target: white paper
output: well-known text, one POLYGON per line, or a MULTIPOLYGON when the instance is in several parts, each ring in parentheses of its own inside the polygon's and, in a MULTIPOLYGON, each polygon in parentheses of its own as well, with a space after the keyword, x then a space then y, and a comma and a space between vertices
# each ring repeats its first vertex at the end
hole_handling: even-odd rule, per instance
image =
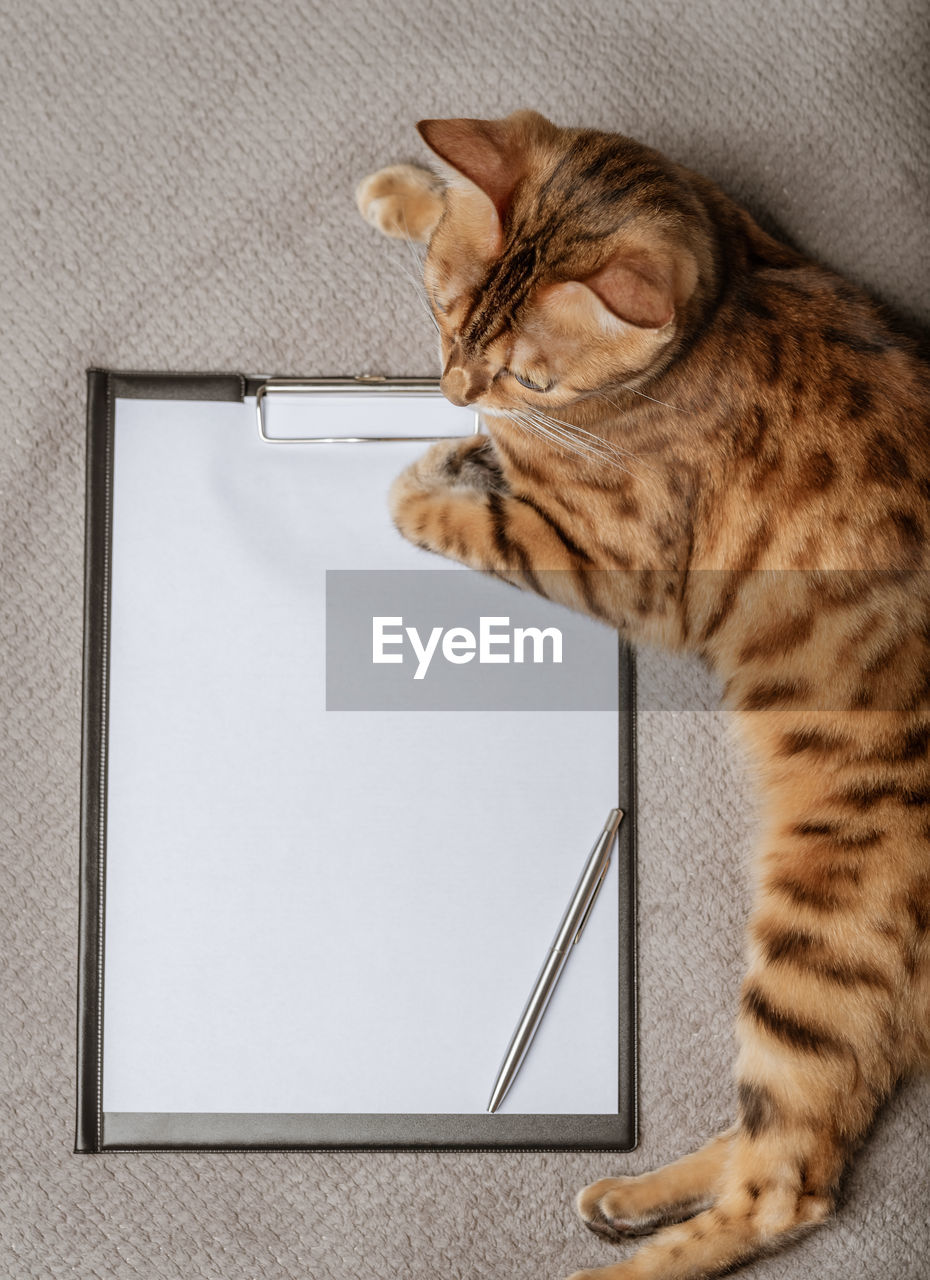
MULTIPOLYGON (((483 1113, 503 1054, 578 875, 618 790, 617 718, 609 712, 329 713, 324 710, 323 581, 326 568, 448 568, 448 563, 408 545, 389 524, 385 493, 393 476, 424 449, 422 444, 269 445, 258 440, 253 399, 242 403, 116 401, 107 823, 103 1110, 119 1112, 483 1113)), ((616 1114, 618 1082, 616 871, 612 869, 584 934, 568 964, 519 1077, 503 1105, 508 1112, 616 1114)), ((368 434, 378 401, 359 398, 358 409, 368 434)), ((325 434, 305 401, 303 434, 325 434)), ((376 433, 398 427, 378 415, 376 433)))

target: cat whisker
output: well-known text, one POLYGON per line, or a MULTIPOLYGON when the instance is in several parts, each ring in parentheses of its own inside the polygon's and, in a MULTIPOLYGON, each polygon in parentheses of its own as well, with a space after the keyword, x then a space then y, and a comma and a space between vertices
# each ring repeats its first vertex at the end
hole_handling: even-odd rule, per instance
POLYGON ((402 262, 397 263, 403 272, 414 285, 416 296, 419 304, 426 314, 437 333, 441 332, 437 321, 429 305, 428 301, 419 284, 415 278, 402 262))
POLYGON ((529 432, 557 447, 561 452, 572 454, 616 468, 635 478, 635 474, 626 467, 610 452, 587 441, 572 437, 569 431, 562 429, 557 423, 548 421, 544 417, 538 418, 532 412, 524 410, 506 411, 506 416, 529 432))
POLYGON ((540 420, 550 425, 564 429, 578 436, 593 440, 597 445, 619 453, 630 453, 600 436, 577 425, 554 417, 537 408, 527 407, 526 412, 531 413, 540 420))
POLYGON ((597 460, 619 469, 635 478, 635 473, 620 461, 623 451, 614 448, 611 443, 598 436, 533 411, 517 411, 524 414, 546 432, 550 439, 558 439, 567 446, 570 451, 593 460, 597 460), (580 438, 573 433, 577 431, 590 438, 580 438))
POLYGON ((577 437, 559 423, 531 410, 517 410, 521 418, 534 424, 547 434, 550 438, 562 440, 574 452, 590 456, 594 455, 608 457, 607 453, 598 446, 587 440, 577 437))
POLYGON ((528 434, 556 448, 560 453, 569 454, 574 451, 552 437, 536 426, 528 419, 524 418, 518 411, 508 410, 495 411, 514 423, 528 434))
MULTIPOLYGON (((617 384, 623 389, 633 394, 638 395, 652 402, 682 413, 690 413, 693 411, 682 406, 678 406, 651 396, 628 384, 617 384)), ((619 409, 623 407, 611 400, 608 396, 602 397, 619 409)))
POLYGON ((574 453, 579 456, 608 463, 616 463, 616 460, 585 442, 573 439, 565 433, 560 432, 550 426, 532 418, 528 418, 548 439, 558 441, 566 447, 568 451, 574 453))
POLYGON ((532 412, 551 425, 565 429, 570 432, 593 441, 597 447, 607 451, 610 455, 618 455, 632 460, 654 472, 654 468, 645 463, 642 458, 612 441, 589 431, 575 424, 568 423, 544 413, 536 408, 532 412))
POLYGON ((418 300, 437 332, 441 332, 428 298, 422 278, 422 263, 409 236, 409 229, 405 211, 402 215, 406 236, 404 243, 412 259, 415 270, 411 271, 403 262, 399 262, 400 267, 411 281, 418 300))

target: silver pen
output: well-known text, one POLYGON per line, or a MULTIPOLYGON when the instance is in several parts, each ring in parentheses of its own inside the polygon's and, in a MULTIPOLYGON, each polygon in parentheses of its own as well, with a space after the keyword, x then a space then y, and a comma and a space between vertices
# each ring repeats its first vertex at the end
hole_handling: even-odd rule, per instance
POLYGON ((608 869, 613 845, 623 814, 620 809, 612 809, 588 858, 504 1057, 487 1108, 489 1113, 496 1112, 517 1075, 573 946, 578 942, 608 869))

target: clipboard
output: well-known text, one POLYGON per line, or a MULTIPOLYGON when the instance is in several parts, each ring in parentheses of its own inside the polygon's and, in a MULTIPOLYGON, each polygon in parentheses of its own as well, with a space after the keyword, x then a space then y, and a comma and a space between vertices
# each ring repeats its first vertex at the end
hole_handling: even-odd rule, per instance
POLYGON ((386 485, 433 440, 477 431, 475 416, 447 404, 432 379, 269 379, 237 375, 88 371, 77 1107, 75 1150, 630 1150, 636 1145, 635 674, 630 652, 596 624, 500 582, 449 564, 405 542, 389 524, 386 485), (405 629, 395 626, 387 684, 371 683, 371 620, 446 609, 511 621, 524 607, 539 634, 565 629, 565 649, 590 644, 583 666, 610 675, 573 683, 543 657, 500 663, 507 635, 497 633, 493 669, 448 662, 442 679, 415 679, 416 653, 397 664, 405 629), (494 1073, 587 850, 611 806, 625 811, 609 877, 504 1108, 493 1116, 484 1110, 494 1073))

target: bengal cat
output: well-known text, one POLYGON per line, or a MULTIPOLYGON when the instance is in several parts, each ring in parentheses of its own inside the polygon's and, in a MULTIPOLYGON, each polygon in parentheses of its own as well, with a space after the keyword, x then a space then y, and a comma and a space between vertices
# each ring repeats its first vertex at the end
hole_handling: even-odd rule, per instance
POLYGON ((451 401, 480 408, 488 435, 436 444, 396 480, 390 498, 395 525, 412 542, 586 611, 631 639, 698 654, 718 673, 760 784, 763 821, 749 934, 749 964, 738 1017, 738 1121, 693 1155, 645 1176, 604 1179, 581 1191, 577 1202, 585 1224, 611 1241, 655 1231, 653 1240, 620 1264, 578 1273, 574 1280, 717 1276, 832 1213, 842 1171, 895 1083, 930 1060, 930 666, 928 370, 864 294, 769 236, 713 183, 622 135, 557 127, 536 113, 518 112, 504 120, 424 120, 419 132, 446 167, 444 180, 413 166, 393 166, 368 177, 357 190, 361 212, 384 233, 426 243, 425 287, 442 345, 442 389, 451 401))

